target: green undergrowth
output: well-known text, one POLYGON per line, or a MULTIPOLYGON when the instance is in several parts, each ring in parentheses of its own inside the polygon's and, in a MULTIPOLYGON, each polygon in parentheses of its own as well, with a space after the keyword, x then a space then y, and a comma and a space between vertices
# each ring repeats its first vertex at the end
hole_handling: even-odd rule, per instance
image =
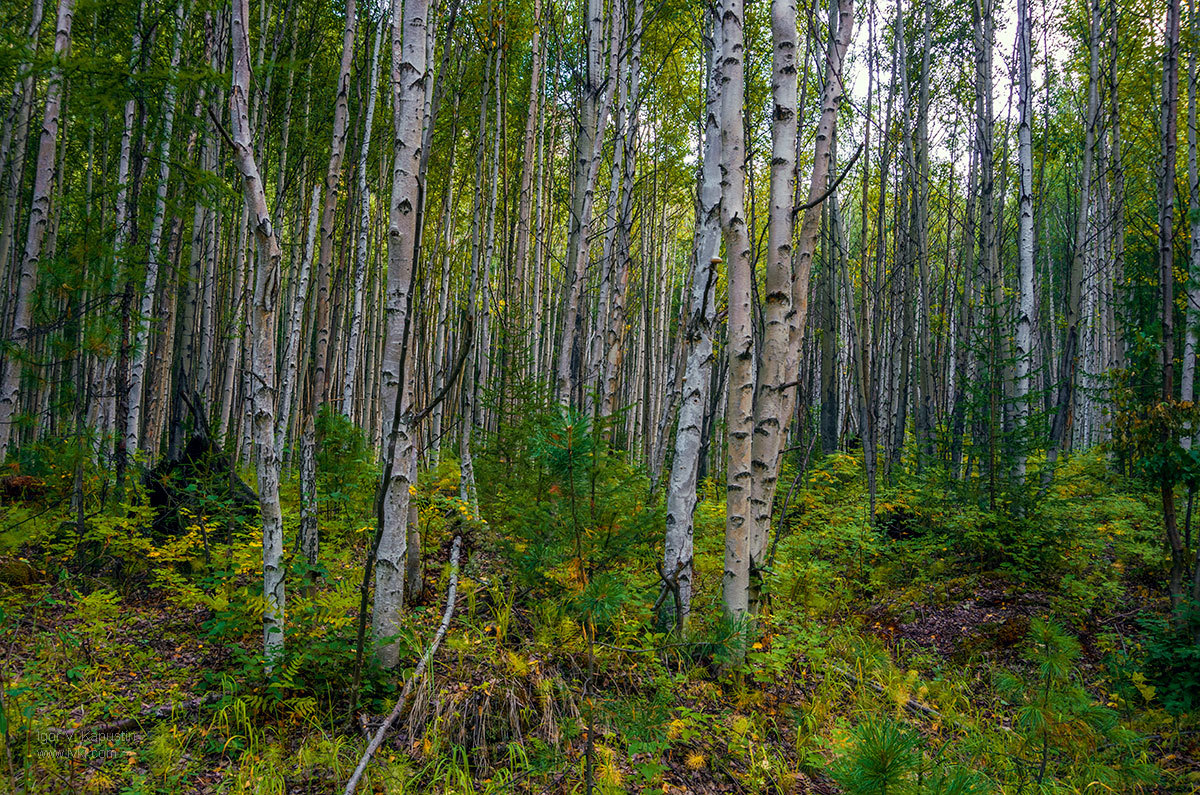
MULTIPOLYGON (((367 670, 357 715, 348 715, 362 561, 372 528, 369 488, 375 473, 353 429, 326 416, 321 430, 331 442, 319 468, 321 559, 316 571, 289 557, 287 657, 267 676, 261 660, 261 541, 218 497, 193 501, 178 535, 156 535, 137 486, 101 511, 102 469, 83 473, 92 511, 80 529, 61 493, 5 507, 0 535, 4 755, 0 759, 0 788, 29 793, 328 792, 343 786, 379 716, 386 714, 440 618, 447 577, 445 549, 456 532, 467 541, 454 622, 416 697, 373 760, 364 791, 453 793, 585 791, 588 772, 599 792, 805 792, 814 788, 851 793, 1186 792, 1200 786, 1192 711, 1200 686, 1194 646, 1167 617, 1162 588, 1166 567, 1155 495, 1111 473, 1099 454, 1077 456, 1063 465, 1046 497, 1019 505, 996 502, 930 468, 881 488, 872 525, 861 463, 849 454, 826 455, 801 474, 785 465, 760 617, 748 628, 720 620, 724 514, 722 489, 705 481, 696 511, 696 590, 688 635, 677 637, 656 615, 663 508, 646 472, 606 444, 607 431, 548 411, 492 436, 477 459, 480 511, 458 500, 458 463, 446 452, 424 470, 417 492, 427 589, 407 615, 400 671, 367 670), (745 663, 735 662, 740 629, 749 633, 745 663)), ((47 481, 78 464, 47 450, 36 474, 47 481)), ((298 484, 284 482, 285 525, 293 534, 298 523, 298 484)))

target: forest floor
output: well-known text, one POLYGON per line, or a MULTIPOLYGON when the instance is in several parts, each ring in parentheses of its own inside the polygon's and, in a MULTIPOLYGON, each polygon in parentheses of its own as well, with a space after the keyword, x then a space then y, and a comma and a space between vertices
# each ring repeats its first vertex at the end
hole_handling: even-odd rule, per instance
MULTIPOLYGON (((829 455, 804 474, 793 494, 763 586, 767 599, 742 665, 729 663, 737 632, 719 622, 724 505, 709 482, 696 512, 696 594, 689 634, 681 641, 653 619, 660 512, 639 471, 604 459, 585 480, 555 477, 555 461, 535 457, 528 468, 509 453, 481 463, 480 517, 455 494, 456 469, 448 462, 421 480, 426 586, 405 627, 401 671, 367 670, 360 708, 348 715, 359 585, 370 528, 368 501, 346 483, 327 485, 321 568, 312 574, 293 558, 288 601, 288 657, 267 677, 261 658, 261 549, 253 527, 222 518, 219 497, 195 510, 179 534, 154 536, 149 508, 122 506, 91 516, 83 533, 67 521, 66 481, 0 508, 0 681, 3 685, 1 788, 24 793, 329 793, 342 789, 373 728, 388 711, 443 613, 450 537, 462 532, 466 551, 452 626, 415 698, 372 761, 362 792, 577 792, 585 790, 589 751, 596 789, 603 792, 1200 792, 1200 736, 1192 709, 1200 678, 1193 645, 1176 639, 1163 623, 1165 560, 1155 496, 1107 472, 1100 456, 1080 456, 1065 466, 1048 497, 1035 507, 991 506, 987 495, 959 494, 935 475, 906 479, 880 492, 875 528, 869 526, 860 464, 848 455, 829 455)), ((285 493, 289 528, 298 512, 294 482, 285 493)), ((56 481, 49 464, 38 476, 45 485, 56 481)))

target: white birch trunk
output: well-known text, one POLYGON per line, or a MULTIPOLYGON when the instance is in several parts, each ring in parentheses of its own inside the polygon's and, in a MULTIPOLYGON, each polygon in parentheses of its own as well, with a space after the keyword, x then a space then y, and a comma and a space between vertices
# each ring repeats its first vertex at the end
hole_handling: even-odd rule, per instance
POLYGON ((264 650, 268 672, 281 659, 283 652, 285 611, 283 533, 279 496, 279 463, 274 444, 276 370, 275 349, 275 319, 279 294, 280 249, 268 207, 263 183, 253 151, 252 133, 248 118, 248 101, 250 74, 248 31, 249 0, 233 0, 232 38, 233 76, 230 103, 234 159, 242 178, 245 201, 249 208, 258 251, 254 280, 253 305, 250 312, 253 347, 252 367, 254 376, 252 391, 254 448, 263 535, 264 598, 267 606, 264 612, 264 650))
POLYGON ((749 610, 751 518, 749 512, 752 481, 751 450, 754 425, 755 370, 752 319, 753 276, 751 262, 751 242, 745 211, 746 167, 744 145, 744 41, 742 0, 722 0, 719 7, 721 48, 717 57, 721 72, 722 91, 719 118, 721 147, 720 164, 722 179, 721 221, 728 263, 728 370, 727 412, 726 525, 723 588, 723 603, 726 616, 734 621, 742 619, 749 610))
MULTIPOLYGON (((9 130, 11 138, 7 146, 7 155, 0 163, 8 166, 5 183, 3 219, 0 223, 0 272, 8 277, 14 262, 12 251, 17 209, 23 181, 27 139, 35 89, 35 83, 31 60, 20 63, 18 74, 26 75, 15 85, 12 98, 12 120, 9 130)), ((35 57, 38 49, 39 34, 44 14, 43 0, 34 0, 31 11, 31 18, 27 33, 29 59, 35 57)), ((11 297, 6 295, 4 301, 4 314, 0 315, 0 328, 7 328, 11 297)))
POLYGON ((11 348, 0 369, 0 463, 5 459, 12 438, 20 397, 20 387, 23 365, 23 355, 28 346, 32 316, 33 300, 48 222, 57 150, 57 142, 64 91, 64 79, 60 63, 70 47, 74 0, 59 0, 54 49, 55 61, 50 73, 38 152, 26 243, 16 289, 14 314, 8 337, 11 348))
MULTIPOLYGON (((790 419, 796 386, 787 384, 796 380, 800 335, 805 319, 804 306, 794 307, 792 263, 794 228, 793 206, 797 128, 797 7, 792 0, 771 1, 773 123, 766 284, 762 348, 758 364, 757 384, 758 392, 753 409, 754 432, 749 465, 761 473, 749 485, 748 577, 747 588, 756 592, 754 568, 762 563, 761 550, 765 548, 783 437, 790 419)), ((826 124, 817 129, 818 146, 829 143, 833 127, 826 124)), ((814 167, 813 184, 824 190, 825 180, 816 181, 823 163, 819 150, 814 167)), ((804 221, 815 215, 819 220, 820 209, 809 209, 804 221)), ((800 294, 807 299, 807 283, 800 294)), ((827 90, 837 82, 830 83, 827 76, 827 90)), ((748 597, 753 608, 753 593, 748 597)))
MULTIPOLYGON (((1188 118, 1187 122, 1188 168, 1190 207, 1190 217, 1189 285, 1187 292, 1186 334, 1181 376, 1181 402, 1195 401, 1195 377, 1198 341, 1200 333, 1200 172, 1197 154, 1197 102, 1198 84, 1196 44, 1199 33, 1194 0, 1189 0, 1189 24, 1191 36, 1188 63, 1188 118)), ((1179 441, 1185 449, 1190 449, 1194 441, 1194 434, 1184 434, 1179 441)), ((1120 159, 1120 152, 1115 150, 1112 154, 1114 159, 1120 159)))
MULTIPOLYGON (((573 362, 582 297, 589 255, 589 245, 596 179, 602 159, 604 135, 617 79, 611 63, 606 80, 602 70, 603 1, 588 0, 586 26, 588 31, 586 75, 580 102, 580 112, 576 143, 576 155, 566 269, 566 279, 562 328, 560 332, 556 368, 556 396, 559 404, 565 407, 571 403, 575 389, 573 362)), ((614 62, 620 49, 619 22, 621 15, 621 4, 616 2, 613 6, 610 62, 614 62)))
POLYGON ((1012 474, 1019 484, 1024 479, 1026 461, 1024 436, 1028 422, 1030 406, 1028 401, 1032 347, 1034 306, 1034 249, 1031 116, 1032 80, 1031 33, 1032 19, 1027 0, 1018 0, 1017 19, 1018 30, 1017 39, 1019 76, 1018 89, 1018 151, 1019 173, 1018 260, 1018 300, 1014 358, 1015 372, 1014 392, 1016 429, 1018 439, 1012 474))
POLYGON ((128 411, 124 426, 126 454, 131 460, 138 450, 141 430, 141 413, 143 398, 143 385, 149 346, 150 327, 160 264, 160 251, 166 215, 166 203, 170 172, 170 158, 177 92, 176 75, 179 66, 184 25, 184 2, 180 0, 175 11, 175 30, 169 71, 163 101, 163 116, 159 157, 159 170, 149 242, 148 256, 144 283, 139 303, 136 338, 134 344, 129 376, 128 411))
POLYGON ((300 352, 303 345, 301 330, 308 293, 316 241, 320 202, 322 193, 321 185, 317 182, 312 189, 307 233, 298 271, 295 277, 294 293, 283 340, 284 344, 283 367, 280 382, 279 416, 276 423, 275 440, 276 455, 280 455, 283 451, 299 366, 300 352))
POLYGON ((346 368, 342 400, 342 413, 352 417, 354 392, 358 365, 367 260, 370 217, 370 197, 367 185, 367 169, 378 83, 378 63, 384 29, 382 23, 377 31, 372 51, 371 70, 363 137, 357 168, 360 211, 355 271, 354 300, 348 344, 346 368))
MULTIPOLYGON (((770 220, 768 253, 779 269, 768 285, 768 318, 758 376, 758 400, 754 407, 752 463, 751 528, 748 541, 748 567, 763 563, 769 535, 771 514, 782 456, 784 434, 795 409, 801 350, 808 313, 808 298, 811 267, 820 229, 822 208, 832 170, 833 150, 838 112, 843 94, 842 66, 854 25, 853 0, 841 0, 837 10, 838 27, 827 57, 821 112, 817 126, 813 165, 806 204, 794 256, 794 275, 783 257, 791 252, 792 182, 781 173, 778 178, 787 182, 786 195, 774 196, 775 179, 772 180, 772 212, 770 220), (776 212, 785 212, 787 221, 777 221, 776 212), (787 203, 776 210, 776 201, 787 203), (778 294, 791 290, 787 298, 778 294)), ((772 15, 777 38, 794 29, 794 6, 772 15)), ((776 119, 795 106, 795 92, 789 78, 790 96, 776 95, 776 119)), ((794 137, 778 143, 783 151, 793 145, 794 137)), ((773 155, 773 160, 788 156, 781 151, 773 155)), ((731 361, 730 384, 734 383, 731 361)))
POLYGON ((386 340, 382 364, 382 399, 386 439, 380 541, 377 553, 372 627, 379 661, 386 668, 395 667, 399 659, 399 643, 384 641, 398 634, 404 598, 407 523, 412 482, 411 458, 416 434, 403 401, 406 394, 403 363, 409 323, 408 312, 417 251, 421 197, 420 162, 427 73, 426 33, 428 0, 393 0, 393 63, 392 72, 395 140, 388 236, 388 266, 386 312, 386 340))

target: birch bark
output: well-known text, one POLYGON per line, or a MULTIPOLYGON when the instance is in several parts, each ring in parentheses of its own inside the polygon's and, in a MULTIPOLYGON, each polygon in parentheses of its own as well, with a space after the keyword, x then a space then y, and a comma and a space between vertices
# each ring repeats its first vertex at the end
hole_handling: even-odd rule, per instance
POLYGON ((177 93, 176 76, 180 61, 182 40, 185 23, 185 3, 181 0, 175 10, 175 28, 171 58, 163 102, 163 116, 159 156, 159 168, 145 277, 138 308, 138 323, 129 378, 128 412, 124 422, 126 456, 132 458, 138 451, 142 421, 143 385, 149 346, 149 335, 160 264, 160 251, 166 215, 166 204, 170 173, 170 158, 177 93))
MULTIPOLYGON (((771 513, 782 455, 783 434, 796 406, 796 381, 800 372, 800 358, 808 310, 808 296, 812 261, 820 228, 822 204, 830 177, 837 115, 844 92, 842 81, 842 65, 852 32, 854 19, 853 0, 840 0, 837 10, 838 23, 832 46, 828 50, 823 94, 814 147, 814 159, 803 217, 796 245, 790 284, 773 282, 767 292, 790 290, 790 295, 774 297, 777 322, 768 323, 764 331, 764 351, 760 359, 758 382, 759 397, 754 407, 749 507, 752 512, 748 542, 746 572, 747 603, 756 598, 749 570, 763 562, 769 533, 771 513)), ((734 361, 730 359, 730 395, 735 390, 734 361)), ((731 399, 728 423, 734 428, 735 406, 731 399)), ((780 244, 769 245, 769 255, 777 255, 780 244)), ((733 452, 731 448, 729 469, 733 472, 733 452)), ((788 267, 780 261, 780 270, 788 267)), ((787 207, 789 219, 793 210, 787 207)))
POLYGON ((330 329, 329 297, 332 265, 334 224, 348 124, 348 100, 356 27, 356 0, 346 0, 345 21, 342 52, 334 111, 330 157, 325 181, 317 278, 317 310, 314 379, 308 410, 315 415, 317 409, 325 400, 328 380, 330 329))
POLYGON ((61 64, 70 47, 74 0, 59 0, 57 15, 53 65, 50 72, 38 151, 26 242, 16 289, 13 317, 8 336, 11 347, 0 369, 0 461, 4 460, 12 439, 19 401, 24 354, 29 344, 28 337, 31 329, 33 300, 49 217, 51 194, 55 172, 58 135, 65 83, 61 64))
MULTIPOLYGON (((5 183, 3 219, 0 228, 0 271, 7 275, 15 262, 12 254, 16 215, 23 178, 30 118, 32 113, 35 83, 31 60, 36 57, 44 13, 44 0, 34 0, 31 11, 31 19, 27 31, 28 49, 27 60, 20 64, 18 74, 23 76, 14 88, 12 99, 13 119, 10 129, 11 140, 9 146, 11 161, 6 157, 0 164, 8 166, 5 183)), ((5 313, 0 316, 0 328, 7 328, 9 309, 9 297, 5 296, 5 313)))
POLYGON ((399 643, 387 640, 398 634, 404 598, 407 526, 411 486, 415 486, 410 463, 414 450, 415 432, 405 400, 405 363, 410 321, 409 314, 420 229, 419 219, 423 188, 420 176, 420 167, 427 72, 427 0, 393 0, 393 49, 392 82, 394 119, 394 155, 389 216, 385 347, 382 362, 382 406, 387 417, 382 494, 380 538, 377 552, 372 627, 380 663, 386 668, 395 667, 399 660, 399 643))
POLYGON ((1067 285, 1068 299, 1065 318, 1066 326, 1058 375, 1057 397, 1052 419, 1045 468, 1042 475, 1042 491, 1049 487, 1059 455, 1069 447, 1071 416, 1078 362, 1081 295, 1087 237, 1090 197, 1092 193, 1093 167, 1096 137, 1099 124, 1099 57, 1100 17, 1097 0, 1090 3, 1088 100, 1085 123, 1085 140, 1079 190, 1079 203, 1074 232, 1074 245, 1067 285))
POLYGON ((1024 480, 1026 464, 1024 436, 1029 418, 1029 388, 1032 347, 1034 305, 1034 236, 1033 213, 1033 173, 1031 123, 1032 73, 1031 38, 1032 18, 1028 0, 1018 0, 1017 19, 1017 39, 1019 75, 1018 90, 1019 125, 1018 130, 1019 192, 1018 241, 1018 306, 1014 358, 1015 379, 1014 388, 1016 430, 1018 439, 1013 469, 1014 478, 1018 484, 1024 480))
MULTIPOLYGON (((1188 57, 1188 116, 1187 120, 1188 172, 1190 206, 1189 241, 1189 285, 1187 291, 1186 335, 1184 355, 1181 365, 1181 401, 1190 402, 1195 400, 1195 377, 1198 341, 1200 333, 1200 171, 1197 154, 1197 105, 1198 83, 1196 44, 1200 41, 1200 32, 1194 0, 1189 0, 1188 8, 1191 45, 1188 57)), ((1190 449, 1194 442, 1194 434, 1184 433, 1179 443, 1186 449, 1190 449)), ((1120 151, 1113 151, 1114 160, 1120 160, 1120 151)))
POLYGON ((268 673, 283 656, 285 603, 282 518, 279 497, 279 463, 274 443, 276 369, 275 352, 275 319, 279 294, 279 269, 281 252, 268 207, 263 183, 253 151, 253 138, 248 115, 250 71, 248 30, 249 0, 233 0, 232 31, 233 78, 230 99, 234 159, 242 179, 245 202, 250 211, 258 252, 254 276, 253 304, 250 313, 253 348, 252 368, 254 377, 252 392, 254 449, 263 533, 264 598, 267 606, 263 617, 266 664, 268 673))
POLYGON ((721 83, 718 58, 723 49, 717 39, 720 29, 710 10, 705 23, 706 103, 700 145, 693 252, 686 324, 682 330, 680 343, 685 349, 685 363, 671 469, 668 479, 663 573, 671 583, 665 587, 675 591, 679 601, 665 604, 664 619, 674 611, 673 620, 680 634, 686 629, 692 594, 693 524, 704 419, 708 407, 713 357, 713 327, 715 323, 717 280, 721 237, 720 214, 721 191, 719 121, 721 83))
POLYGON ((354 301, 348 343, 342 402, 342 413, 352 417, 354 392, 358 365, 367 260, 370 218, 370 197, 367 181, 368 160, 378 86, 378 63, 384 29, 382 23, 376 33, 372 52, 371 69, 362 142, 357 165, 358 190, 360 203, 355 272, 354 301))
POLYGON ((742 0, 721 0, 718 60, 721 64, 720 161, 722 195, 720 216, 728 264, 728 343, 729 376, 727 398, 727 422, 726 529, 723 584, 723 603, 726 616, 733 621, 742 620, 749 608, 752 538, 752 520, 750 513, 755 384, 752 309, 753 274, 751 260, 751 241, 746 219, 745 202, 746 177, 743 98, 745 83, 743 12, 742 0))
POLYGON ((588 239, 590 235, 595 185, 602 159, 604 134, 617 81, 614 66, 621 45, 619 33, 622 3, 613 3, 610 49, 610 65, 607 76, 603 72, 602 34, 604 29, 602 0, 587 0, 587 68, 580 103, 580 119, 576 140, 575 165, 566 269, 563 318, 556 364, 556 398, 563 407, 571 404, 576 388, 574 357, 579 336, 578 329, 584 284, 589 256, 588 239))

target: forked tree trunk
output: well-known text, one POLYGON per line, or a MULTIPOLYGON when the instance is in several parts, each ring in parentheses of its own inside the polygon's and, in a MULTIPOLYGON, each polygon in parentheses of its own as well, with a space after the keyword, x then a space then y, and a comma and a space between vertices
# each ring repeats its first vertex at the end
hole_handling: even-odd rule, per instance
MULTIPOLYGON (((746 607, 757 601, 756 578, 751 578, 751 570, 765 562, 772 510, 782 457, 784 433, 796 406, 796 383, 808 310, 808 296, 812 262, 820 229, 821 209, 832 174, 833 149, 838 111, 843 96, 842 65, 852 32, 854 16, 853 0, 840 0, 837 10, 837 25, 832 46, 828 50, 820 115, 817 127, 812 171, 794 256, 792 281, 768 288, 768 292, 790 289, 790 299, 776 299, 789 308, 784 322, 769 324, 764 331, 764 350, 760 358, 758 378, 758 399, 753 407, 750 494, 751 526, 747 540, 747 558, 745 566, 746 607)), ((734 361, 730 359, 730 428, 734 427, 734 374, 734 361)), ((727 542, 726 579, 729 584, 729 556, 727 542)), ((731 447, 729 471, 733 471, 733 451, 731 447)), ((769 247, 774 255, 777 244, 769 247)), ((727 611, 731 600, 726 594, 727 611)), ((790 219, 793 208, 787 208, 790 219)))
MULTIPOLYGON (((812 251, 802 263, 803 251, 793 252, 796 138, 798 130, 797 105, 797 8, 792 0, 771 1, 773 123, 766 285, 763 338, 757 371, 757 400, 752 370, 742 374, 730 358, 730 428, 735 419, 749 431, 737 470, 745 475, 747 519, 746 545, 738 576, 732 579, 741 592, 736 600, 739 610, 754 609, 756 600, 755 569, 763 560, 783 437, 790 420, 796 392, 800 344, 807 307, 808 277, 812 251), (733 403, 735 383, 746 393, 747 407, 733 403), (803 267, 804 286, 799 290, 794 265, 803 267), (748 411, 748 416, 740 418, 739 411, 748 411)), ((815 163, 813 179, 820 179, 820 191, 826 187, 821 164, 815 163)), ((816 139, 828 145, 831 129, 820 127, 816 139)), ((804 223, 820 218, 820 208, 808 210, 804 223)), ((728 584, 731 558, 727 543, 726 574, 728 584)), ((746 342, 746 332, 739 332, 739 350, 746 342)), ((732 443, 730 447, 730 473, 734 472, 732 443)), ((734 344, 731 298, 731 354, 734 344)), ((730 252, 730 284, 735 264, 730 252)), ((727 592, 726 599, 727 612, 732 601, 727 592)), ((741 102, 741 90, 737 90, 736 101, 741 102)), ((723 94, 723 102, 730 102, 729 94, 723 94)))

